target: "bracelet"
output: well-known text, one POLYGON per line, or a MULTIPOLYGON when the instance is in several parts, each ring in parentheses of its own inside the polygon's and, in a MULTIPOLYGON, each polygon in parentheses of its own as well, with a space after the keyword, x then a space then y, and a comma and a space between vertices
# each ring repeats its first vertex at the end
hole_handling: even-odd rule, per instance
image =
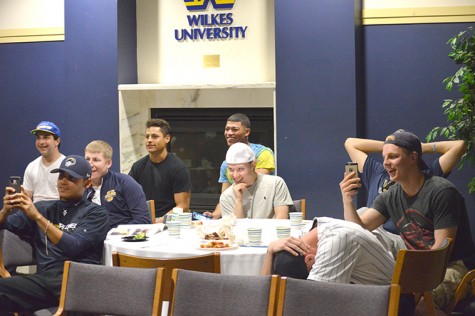
POLYGON ((434 141, 433 146, 433 152, 436 153, 436 144, 434 141))
POLYGON ((51 223, 49 220, 48 221, 45 231, 45 250, 47 256, 48 254, 48 241, 47 232, 49 227, 51 223))

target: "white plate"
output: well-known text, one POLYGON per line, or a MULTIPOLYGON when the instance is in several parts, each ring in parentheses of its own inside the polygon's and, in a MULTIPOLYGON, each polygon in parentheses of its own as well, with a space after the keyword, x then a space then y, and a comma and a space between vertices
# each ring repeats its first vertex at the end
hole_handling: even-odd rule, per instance
MULTIPOLYGON (((196 247, 196 249, 208 251, 220 251, 231 250, 239 248, 239 245, 237 244, 230 244, 231 245, 229 247, 219 248, 202 248, 201 245, 209 243, 213 241, 208 241, 210 242, 202 243, 196 247)), ((225 242, 228 244, 230 243, 227 241, 225 242)))

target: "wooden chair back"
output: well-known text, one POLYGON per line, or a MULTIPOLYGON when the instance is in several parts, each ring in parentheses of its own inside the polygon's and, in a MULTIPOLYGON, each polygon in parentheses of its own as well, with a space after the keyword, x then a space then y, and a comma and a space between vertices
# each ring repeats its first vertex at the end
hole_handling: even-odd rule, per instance
POLYGON ((431 291, 439 285, 443 281, 450 256, 453 240, 448 237, 438 249, 430 250, 411 250, 403 249, 399 250, 392 279, 392 284, 400 285, 402 294, 416 294, 417 297, 423 296, 427 306, 430 315, 435 315, 435 308, 432 300, 431 291))
POLYGON ((444 311, 448 314, 450 314, 454 311, 458 313, 462 312, 467 315, 475 315, 475 270, 470 270, 463 278, 461 282, 458 285, 455 292, 454 297, 448 308, 444 311), (465 298, 466 292, 471 290, 471 294, 469 293, 467 298, 465 298))
POLYGON ((297 212, 302 212, 302 219, 305 220, 306 218, 306 199, 300 199, 298 200, 293 200, 294 205, 292 206, 294 207, 289 210, 291 213, 292 211, 297 212))
POLYGON ((124 267, 155 268, 164 268, 162 285, 163 293, 163 300, 169 301, 172 293, 172 283, 171 278, 173 268, 214 273, 221 273, 220 258, 220 253, 218 252, 197 256, 178 258, 171 258, 167 259, 159 258, 150 258, 135 256, 117 252, 112 252, 112 258, 113 266, 124 267))
POLYGON ((153 225, 156 221, 155 205, 155 201, 153 200, 147 200, 147 205, 149 209, 151 217, 151 221, 153 225))
POLYGON ((161 306, 162 301, 161 282, 163 278, 163 269, 122 268, 65 261, 59 307, 55 316, 65 315, 66 311, 99 314, 132 315, 150 315, 157 316, 161 315, 161 306))
POLYGON ((276 315, 279 316, 285 315, 289 316, 302 314, 302 307, 307 315, 350 315, 355 316, 378 315, 385 315, 394 316, 398 315, 400 288, 398 285, 368 285, 322 282, 281 277, 278 294, 276 315))
MULTIPOLYGON (((228 316, 249 315, 263 315, 274 316, 275 314, 277 291, 280 277, 276 275, 261 276, 251 275, 227 275, 193 271, 174 269, 172 274, 173 290, 173 294, 170 302, 169 315, 179 316, 198 315, 224 315, 228 316), (196 297, 196 300, 189 298, 196 297)), ((302 306, 304 312, 306 307, 302 306)))

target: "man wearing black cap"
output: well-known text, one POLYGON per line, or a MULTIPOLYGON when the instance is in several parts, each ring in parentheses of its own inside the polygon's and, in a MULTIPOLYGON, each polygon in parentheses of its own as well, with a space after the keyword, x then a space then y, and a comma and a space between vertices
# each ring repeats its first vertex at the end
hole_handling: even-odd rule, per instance
MULTIPOLYGON (((388 189, 394 182, 389 180, 389 176, 382 163, 373 158, 370 153, 380 154, 384 145, 384 141, 370 139, 354 138, 348 138, 345 142, 345 148, 352 161, 358 163, 358 170, 361 176, 361 180, 367 192, 367 199, 366 206, 370 207, 377 196, 388 189)), ((431 164, 428 169, 423 170, 424 173, 447 178, 460 159, 467 150, 465 142, 461 140, 453 140, 449 141, 443 141, 427 143, 421 143, 422 154, 441 154, 431 164)), ((399 233, 390 219, 383 226, 386 230, 399 235, 399 233)))
POLYGON ((373 230, 385 222, 390 217, 395 224, 408 249, 434 249, 440 247, 445 238, 453 238, 455 241, 447 271, 446 278, 452 278, 450 282, 445 280, 433 293, 434 302, 437 307, 443 309, 450 301, 454 293, 455 286, 469 269, 475 268, 474 261, 475 247, 472 240, 465 202, 462 196, 451 182, 443 178, 427 175, 421 171, 428 167, 422 159, 421 141, 413 134, 403 131, 397 131, 386 138, 382 154, 384 160, 383 164, 385 169, 388 173, 391 181, 397 182, 388 190, 380 194, 367 211, 360 215, 356 212, 353 202, 353 198, 361 184, 359 178, 353 178, 354 172, 346 175, 340 184, 343 200, 345 219, 356 223, 369 230, 373 230))
POLYGON ((23 184, 26 194, 35 202, 46 200, 57 200, 59 197, 57 186, 57 174, 53 174, 49 171, 59 167, 62 161, 65 157, 59 150, 61 139, 60 129, 54 123, 47 121, 42 121, 31 132, 36 138, 35 144, 38 151, 40 152, 41 156, 29 163, 25 170, 23 184))
POLYGON ((8 312, 30 312, 49 307, 57 306, 59 302, 64 262, 68 260, 99 265, 102 261, 103 242, 110 227, 108 213, 106 209, 84 198, 84 192, 90 184, 91 166, 82 156, 73 155, 65 158, 59 168, 52 170, 51 173, 59 173, 57 184, 60 200, 52 202, 41 202, 34 205, 23 188, 22 192, 13 194, 13 188, 7 187, 3 202, 3 207, 0 213, 0 229, 6 229, 22 237, 29 237, 32 241, 37 261, 37 273, 33 274, 0 279, 0 315, 8 315, 8 312), (21 211, 12 212, 14 208, 21 211))

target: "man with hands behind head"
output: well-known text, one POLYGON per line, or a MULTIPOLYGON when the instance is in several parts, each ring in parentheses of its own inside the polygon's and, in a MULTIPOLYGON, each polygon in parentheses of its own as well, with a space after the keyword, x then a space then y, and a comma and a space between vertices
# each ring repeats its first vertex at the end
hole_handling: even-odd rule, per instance
POLYGON ((109 217, 106 209, 86 199, 84 193, 90 182, 91 168, 88 162, 81 156, 72 155, 65 158, 59 168, 52 170, 51 173, 59 173, 57 184, 60 197, 59 201, 33 204, 23 188, 21 193, 15 193, 13 188, 7 187, 3 202, 3 207, 0 213, 0 229, 6 229, 24 238, 30 239, 36 255, 37 263, 37 270, 35 274, 13 276, 9 278, 0 279, 0 316, 9 315, 9 312, 31 312, 41 309, 57 306, 59 302, 64 262, 68 260, 85 263, 98 264, 102 263, 103 242, 110 228, 109 217), (12 212, 13 209, 20 209, 16 212, 12 212))
POLYGON ((357 189, 361 186, 359 178, 354 178, 355 172, 346 175, 340 183, 340 187, 342 194, 345 220, 356 223, 369 230, 373 230, 385 222, 389 217, 394 222, 408 249, 422 250, 439 248, 446 238, 454 238, 454 244, 445 279, 441 285, 432 292, 435 305, 441 309, 445 308, 453 296, 456 285, 468 270, 475 268, 475 247, 472 240, 465 202, 462 195, 458 192, 454 185, 444 178, 428 175, 421 172, 428 167, 422 159, 422 150, 420 141, 414 134, 403 131, 397 131, 386 138, 382 153, 384 167, 390 178, 395 184, 388 190, 378 195, 370 208, 360 215, 356 211, 352 198, 357 194, 357 189))

